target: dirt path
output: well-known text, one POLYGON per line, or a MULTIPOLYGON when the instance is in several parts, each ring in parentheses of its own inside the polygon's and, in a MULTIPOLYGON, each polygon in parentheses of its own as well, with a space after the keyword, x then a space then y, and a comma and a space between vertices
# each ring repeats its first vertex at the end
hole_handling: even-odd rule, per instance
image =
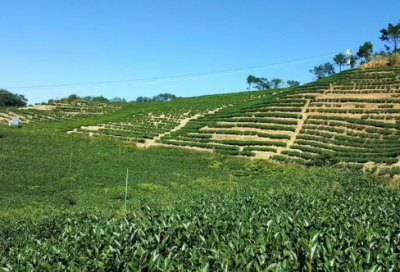
POLYGON ((171 130, 167 132, 160 134, 152 139, 146 139, 145 143, 136 143, 137 147, 142 148, 148 148, 152 146, 159 145, 161 145, 155 142, 161 139, 161 138, 185 127, 188 122, 192 120, 194 120, 205 115, 206 114, 214 114, 220 110, 224 108, 225 107, 221 107, 214 110, 208 112, 204 114, 197 114, 187 118, 180 120, 180 124, 171 130))
POLYGON ((399 158, 398 162, 394 163, 396 164, 390 165, 393 167, 400 167, 400 160, 399 158))
POLYGON ((302 118, 298 120, 298 124, 297 125, 294 133, 292 134, 290 139, 288 143, 287 144, 286 148, 280 148, 277 150, 277 154, 281 154, 282 151, 290 149, 290 148, 294 143, 298 134, 299 134, 302 128, 304 123, 308 116, 306 112, 309 106, 311 100, 308 99, 306 103, 303 107, 301 113, 302 118))
POLYGON ((29 121, 27 117, 20 114, 17 114, 13 112, 8 112, 6 113, 0 113, 0 117, 3 119, 8 119, 8 122, 12 122, 11 121, 13 117, 17 117, 21 118, 19 120, 20 123, 29 123, 29 121))

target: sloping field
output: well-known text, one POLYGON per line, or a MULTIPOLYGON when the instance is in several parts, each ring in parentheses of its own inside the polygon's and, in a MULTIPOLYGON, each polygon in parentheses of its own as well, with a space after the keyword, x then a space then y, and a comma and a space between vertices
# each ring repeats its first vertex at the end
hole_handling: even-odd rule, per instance
POLYGON ((2 121, 16 115, 21 117, 22 122, 47 123, 57 122, 60 127, 66 120, 65 132, 86 134, 92 137, 104 137, 115 138, 137 145, 138 147, 169 146, 215 152, 230 155, 238 155, 289 162, 309 164, 322 156, 334 157, 338 161, 361 168, 365 165, 374 166, 399 165, 400 113, 400 69, 395 67, 380 67, 376 68, 349 70, 324 79, 295 88, 198 97, 181 99, 166 103, 138 104, 104 104, 76 103, 72 105, 59 104, 27 108, 0 113, 2 121))
POLYGON ((16 116, 20 117, 20 123, 33 123, 56 122, 67 120, 71 120, 83 119, 91 115, 101 115, 114 112, 119 109, 121 109, 121 105, 116 103, 105 103, 81 101, 75 101, 71 103, 54 103, 46 105, 41 105, 12 109, 3 109, 0 113, 0 122, 7 123, 11 120, 12 116, 16 116))
POLYGON ((366 163, 385 164, 398 164, 400 152, 396 149, 399 145, 400 91, 399 69, 391 68, 374 69, 349 71, 278 94, 272 97, 265 97, 233 107, 227 107, 214 114, 193 120, 184 128, 160 139, 163 144, 178 146, 191 146, 206 149, 214 149, 217 153, 271 158, 281 161, 293 161, 305 164, 315 159, 320 155, 327 154, 336 158, 342 162, 362 165, 366 163))
MULTIPOLYGON (((398 152, 398 69, 348 71, 320 81, 297 88, 181 99, 167 103, 127 104, 108 110, 98 110, 95 115, 87 112, 56 119, 54 105, 7 111, 3 112, 4 119, 17 115, 27 119, 32 111, 40 110, 55 118, 35 119, 19 128, 0 126, 0 271, 400 271, 400 220, 398 209, 400 204, 399 181, 398 152), (265 160, 247 160, 245 156, 311 165, 321 159, 356 167, 379 166, 378 171, 356 171, 331 167, 306 167, 299 165, 283 165, 265 160), (147 147, 160 146, 156 148, 140 149, 133 146, 147 147), (183 148, 210 152, 196 152, 183 148)), ((78 104, 75 112, 83 111, 78 104)))

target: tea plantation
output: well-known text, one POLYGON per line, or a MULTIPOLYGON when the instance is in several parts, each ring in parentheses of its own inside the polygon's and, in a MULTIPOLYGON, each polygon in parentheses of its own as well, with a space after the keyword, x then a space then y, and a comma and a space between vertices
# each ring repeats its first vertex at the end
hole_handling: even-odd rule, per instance
POLYGON ((77 104, 3 110, 0 117, 5 119, 18 114, 23 122, 19 129, 0 123, 0 271, 400 271, 400 194, 398 177, 400 100, 399 70, 384 67, 361 70, 350 70, 316 82, 288 89, 186 98, 164 103, 136 104, 77 104), (127 168, 129 172, 125 207, 127 168))

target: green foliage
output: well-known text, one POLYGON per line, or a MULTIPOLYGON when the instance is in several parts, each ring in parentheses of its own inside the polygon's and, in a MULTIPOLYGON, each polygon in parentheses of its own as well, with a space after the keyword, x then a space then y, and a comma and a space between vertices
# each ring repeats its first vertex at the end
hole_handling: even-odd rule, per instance
POLYGON ((357 63, 357 62, 358 59, 356 55, 350 55, 347 60, 349 63, 351 69, 354 69, 357 63))
POLYGON ((335 64, 339 67, 339 71, 341 72, 341 67, 346 64, 347 60, 346 56, 344 54, 340 53, 336 55, 335 56, 333 60, 335 64))
POLYGON ((338 163, 339 161, 339 159, 328 153, 323 153, 325 154, 321 154, 315 157, 311 160, 310 165, 317 166, 321 166, 319 167, 326 166, 330 166, 338 163))
POLYGON ((309 72, 313 74, 317 80, 324 78, 331 75, 335 74, 335 70, 333 65, 331 63, 327 62, 327 63, 316 66, 312 69, 309 70, 309 72))
POLYGON ((380 30, 381 35, 380 39, 385 42, 386 42, 385 47, 387 51, 390 51, 392 48, 392 52, 396 52, 399 48, 400 38, 400 22, 395 25, 389 23, 387 28, 385 29, 380 30))
POLYGON ((248 90, 251 90, 251 85, 254 83, 256 83, 256 77, 253 75, 249 75, 247 78, 248 90))
MULTIPOLYGON (((250 90, 253 85, 255 89, 260 90, 275 89, 282 88, 284 85, 284 80, 279 78, 274 78, 270 81, 268 81, 268 79, 262 77, 260 78, 253 75, 249 75, 246 80, 246 82, 248 85, 248 90, 250 90)), ((291 80, 286 81, 288 87, 296 87, 300 85, 300 81, 291 80)))
POLYGON ((283 82, 283 80, 279 78, 273 78, 270 83, 272 88, 275 89, 280 88, 283 82))
POLYGON ((300 82, 298 81, 293 80, 289 80, 285 83, 289 86, 287 87, 296 87, 300 86, 300 82))
POLYGON ((364 44, 360 46, 356 56, 362 59, 362 63, 365 63, 369 61, 370 60, 373 53, 373 46, 371 42, 365 42, 364 44))
POLYGON ((202 194, 183 193, 173 207, 161 207, 144 203, 137 210, 122 217, 113 217, 105 212, 93 214, 79 212, 75 214, 45 215, 39 219, 3 221, 0 231, 2 239, 0 245, 1 254, 0 265, 6 270, 18 270, 80 271, 85 270, 108 271, 157 271, 196 271, 206 268, 210 271, 277 271, 366 271, 370 270, 395 271, 399 269, 398 238, 400 218, 396 208, 400 203, 399 191, 385 189, 386 183, 379 184, 371 175, 362 177, 356 172, 342 170, 313 168, 306 170, 299 167, 283 167, 257 160, 245 162, 244 171, 236 171, 235 176, 247 181, 243 183, 227 181, 215 182, 211 179, 201 178, 192 183, 202 188, 202 194))
POLYGON ((255 80, 254 78, 255 88, 260 91, 270 89, 270 81, 269 83, 268 79, 262 77, 260 78, 255 78, 255 80))
POLYGON ((136 102, 141 103, 158 102, 164 102, 171 101, 178 98, 176 97, 178 96, 171 94, 167 93, 163 93, 155 96, 151 98, 152 97, 145 97, 141 96, 137 97, 136 102))
POLYGON ((395 52, 391 54, 388 57, 388 61, 390 62, 391 66, 400 66, 400 54, 399 52, 395 52))
MULTIPOLYGON (((380 80, 374 86, 380 87, 396 79, 396 71, 384 69, 369 70, 376 72, 346 71, 315 83, 268 93, 255 92, 174 100, 168 103, 126 104, 112 112, 82 116, 42 123, 30 123, 20 130, 0 126, 0 269, 7 271, 305 271, 399 271, 400 193, 386 182, 386 177, 400 174, 398 167, 388 166, 384 177, 359 171, 366 162, 396 163, 400 155, 398 138, 400 125, 392 120, 375 120, 328 115, 309 115, 294 143, 286 150, 282 150, 296 130, 297 118, 309 96, 303 95, 323 93, 333 81, 346 90, 357 82, 380 80), (161 143, 184 147, 198 147, 213 152, 197 152, 174 148, 152 148, 139 151, 122 140, 152 138, 162 134, 161 143), (95 138, 82 135, 67 135, 64 131, 91 125, 102 125, 95 138), (290 165, 243 158, 266 152, 268 156, 280 151, 273 159, 290 165), (245 140, 218 140, 217 136, 255 136, 245 140), (126 168, 130 168, 126 211, 124 204, 126 168), (193 119, 179 130, 174 130, 182 116, 193 119), (221 110, 212 115, 209 111, 224 106, 221 110), (314 165, 331 166, 323 168, 314 165)), ((370 109, 359 107, 352 112, 386 117, 383 112, 398 109, 385 107, 370 109)), ((350 103, 376 103, 380 105, 396 105, 398 98, 367 100, 350 100, 350 103)), ((345 106, 335 109, 335 99, 328 99, 332 110, 345 110, 345 106)), ((63 105, 66 111, 79 108, 71 105, 63 105)))
POLYGON ((15 94, 11 93, 4 89, 0 89, 0 107, 19 107, 26 106, 27 104, 27 100, 23 95, 15 94))

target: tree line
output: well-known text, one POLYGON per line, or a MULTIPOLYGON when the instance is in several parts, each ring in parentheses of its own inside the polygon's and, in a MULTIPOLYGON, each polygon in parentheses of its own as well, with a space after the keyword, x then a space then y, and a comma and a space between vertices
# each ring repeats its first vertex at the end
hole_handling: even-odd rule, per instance
MULTIPOLYGON (((387 59, 390 65, 400 65, 400 21, 396 24, 389 23, 387 28, 380 29, 380 35, 379 39, 384 42, 385 50, 382 50, 374 52, 374 46, 369 40, 360 46, 356 54, 346 55, 342 53, 336 54, 333 59, 333 62, 328 62, 315 66, 308 71, 313 75, 316 80, 335 74, 335 67, 336 65, 341 73, 342 68, 348 66, 350 69, 354 69, 358 64, 361 65, 369 62, 375 58, 387 59)), ((259 90, 265 90, 278 88, 299 86, 300 82, 293 80, 289 80, 285 82, 281 79, 275 78, 270 81, 263 77, 256 77, 253 75, 248 75, 247 80, 248 90, 254 89, 259 90)))
POLYGON ((300 82, 299 81, 291 80, 287 80, 286 83, 283 79, 277 78, 273 78, 270 82, 267 78, 261 77, 256 77, 253 75, 249 75, 247 78, 247 82, 248 86, 247 89, 250 90, 253 88, 257 90, 261 90, 276 89, 286 87, 290 87, 299 86, 300 82))
POLYGON ((148 97, 142 96, 137 97, 135 102, 140 103, 159 102, 166 102, 174 100, 178 98, 176 95, 167 93, 163 93, 152 97, 148 97))
POLYGON ((167 93, 163 93, 152 97, 140 96, 136 98, 136 100, 127 101, 125 98, 115 97, 111 99, 108 99, 103 96, 85 96, 81 97, 75 94, 72 94, 67 97, 66 97, 59 99, 52 99, 48 100, 48 104, 58 103, 63 102, 70 103, 76 101, 101 102, 99 103, 141 103, 160 102, 164 102, 171 101, 178 98, 176 95, 167 93))
POLYGON ((347 65, 349 68, 353 69, 357 66, 357 61, 361 65, 366 63, 377 57, 389 59, 390 65, 400 65, 400 47, 400 19, 398 24, 393 24, 389 23, 387 28, 380 29, 380 35, 379 39, 384 42, 385 50, 374 52, 374 48, 372 43, 368 41, 361 45, 355 55, 346 55, 342 53, 337 54, 333 59, 333 64, 329 62, 316 66, 312 69, 308 71, 314 75, 315 79, 319 79, 335 74, 335 65, 339 68, 339 72, 341 72, 343 67, 347 65))

